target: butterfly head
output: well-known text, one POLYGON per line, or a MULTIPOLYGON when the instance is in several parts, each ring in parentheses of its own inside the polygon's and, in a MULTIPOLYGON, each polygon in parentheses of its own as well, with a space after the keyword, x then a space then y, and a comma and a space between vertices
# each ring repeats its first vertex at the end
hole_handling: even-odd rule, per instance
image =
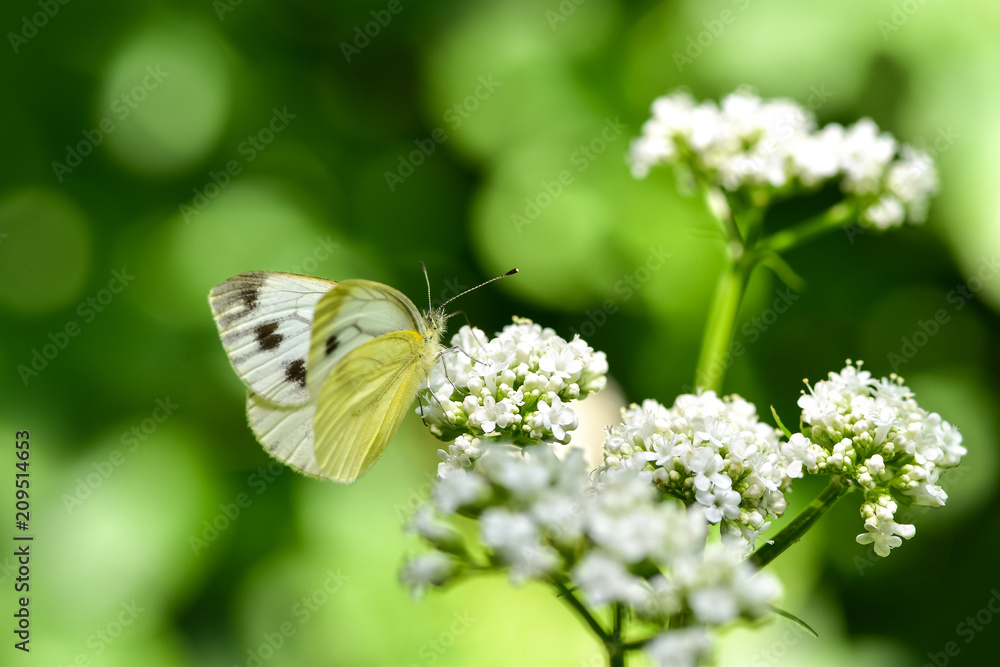
POLYGON ((424 316, 424 329, 423 336, 425 341, 434 343, 438 348, 440 339, 444 332, 446 323, 450 316, 445 312, 445 306, 459 297, 498 279, 518 273, 518 269, 513 269, 502 275, 486 281, 457 295, 453 296, 438 307, 434 308, 431 296, 430 282, 425 264, 421 261, 421 266, 423 270, 427 284, 429 309, 424 316))
POLYGON ((426 341, 439 341, 444 331, 448 317, 443 307, 431 308, 424 316, 424 329, 423 336, 426 341))

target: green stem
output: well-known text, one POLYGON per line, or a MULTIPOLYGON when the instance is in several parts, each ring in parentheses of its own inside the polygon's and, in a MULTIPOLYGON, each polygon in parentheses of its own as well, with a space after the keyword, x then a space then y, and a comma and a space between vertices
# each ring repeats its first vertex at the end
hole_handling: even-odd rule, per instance
POLYGON ((624 606, 618 602, 613 605, 613 634, 612 632, 613 644, 608 645, 610 667, 624 667, 625 663, 625 655, 626 651, 622 643, 622 639, 624 624, 624 606))
POLYGON ((856 207, 846 202, 840 202, 821 214, 793 227, 776 232, 762 241, 760 250, 778 253, 786 251, 840 227, 853 218, 856 212, 856 207))
POLYGON ((724 375, 731 362, 730 348, 734 335, 738 313, 753 267, 751 262, 738 260, 732 261, 720 277, 713 299, 702 343, 696 374, 695 385, 705 390, 720 391, 724 375))
POLYGON ((625 622, 624 608, 619 602, 613 605, 613 632, 609 634, 600 623, 560 577, 553 576, 550 581, 573 610, 577 612, 603 643, 608 654, 610 667, 625 667, 625 656, 627 651, 639 648, 641 644, 626 645, 622 640, 625 622))
POLYGON ((553 576, 551 580, 553 584, 559 592, 561 597, 577 612, 595 633, 605 646, 612 642, 612 637, 594 617, 586 607, 561 580, 553 576))
POLYGON ((836 502, 850 491, 852 487, 844 484, 839 477, 833 477, 826 488, 819 495, 801 514, 776 535, 772 542, 763 546, 755 551, 749 558, 750 562, 759 569, 764 567, 802 537, 836 502))

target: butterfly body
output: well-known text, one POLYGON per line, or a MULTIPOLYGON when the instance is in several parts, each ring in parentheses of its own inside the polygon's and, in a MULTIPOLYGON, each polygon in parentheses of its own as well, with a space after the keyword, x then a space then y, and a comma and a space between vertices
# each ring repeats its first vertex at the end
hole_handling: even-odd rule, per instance
POLYGON ((434 308, 423 316, 406 296, 389 286, 366 280, 332 281, 286 273, 248 272, 231 278, 212 289, 209 298, 222 341, 236 373, 248 388, 248 418, 254 434, 271 455, 304 473, 341 482, 352 482, 380 457, 415 397, 422 380, 438 360, 445 318, 443 311, 434 308))

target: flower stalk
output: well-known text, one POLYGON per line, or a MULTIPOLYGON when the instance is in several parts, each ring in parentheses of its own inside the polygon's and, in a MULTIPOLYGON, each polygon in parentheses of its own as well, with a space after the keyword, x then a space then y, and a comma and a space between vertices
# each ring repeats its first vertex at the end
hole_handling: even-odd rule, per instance
POLYGON ((840 202, 822 213, 792 227, 778 231, 771 235, 761 243, 761 250, 777 253, 782 253, 828 233, 849 223, 857 214, 856 207, 846 202, 840 202))
POLYGON ((566 584, 559 577, 553 576, 551 579, 552 583, 559 593, 559 597, 565 600, 570 607, 578 614, 597 636, 606 646, 612 643, 612 637, 566 584))
POLYGON ((734 336, 739 309, 753 268, 752 264, 742 260, 730 262, 720 277, 716 289, 705 330, 696 373, 696 386, 707 391, 720 391, 725 372, 730 364, 730 349, 734 336))
POLYGON ((624 609, 621 603, 615 603, 613 606, 613 625, 612 642, 606 645, 609 653, 609 663, 610 667, 624 667, 625 663, 625 648, 622 641, 624 629, 624 609))
POLYGON ((850 492, 852 487, 844 484, 841 478, 834 476, 826 487, 810 504, 804 511, 774 537, 772 541, 760 548, 749 557, 750 562, 760 570, 776 558, 793 544, 803 537, 808 530, 845 495, 850 492))

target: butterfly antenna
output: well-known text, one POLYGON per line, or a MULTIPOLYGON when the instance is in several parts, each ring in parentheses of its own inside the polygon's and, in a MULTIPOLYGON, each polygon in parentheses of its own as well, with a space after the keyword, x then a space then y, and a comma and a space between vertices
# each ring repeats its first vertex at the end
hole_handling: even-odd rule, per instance
POLYGON ((519 270, 515 268, 499 276, 490 279, 476 286, 466 290, 459 294, 449 299, 442 304, 442 307, 446 306, 447 304, 468 293, 495 281, 515 274, 519 272, 519 270))
POLYGON ((433 310, 433 306, 431 296, 431 289, 427 269, 425 264, 422 260, 420 263, 424 275, 427 288, 428 302, 429 310, 433 310))

